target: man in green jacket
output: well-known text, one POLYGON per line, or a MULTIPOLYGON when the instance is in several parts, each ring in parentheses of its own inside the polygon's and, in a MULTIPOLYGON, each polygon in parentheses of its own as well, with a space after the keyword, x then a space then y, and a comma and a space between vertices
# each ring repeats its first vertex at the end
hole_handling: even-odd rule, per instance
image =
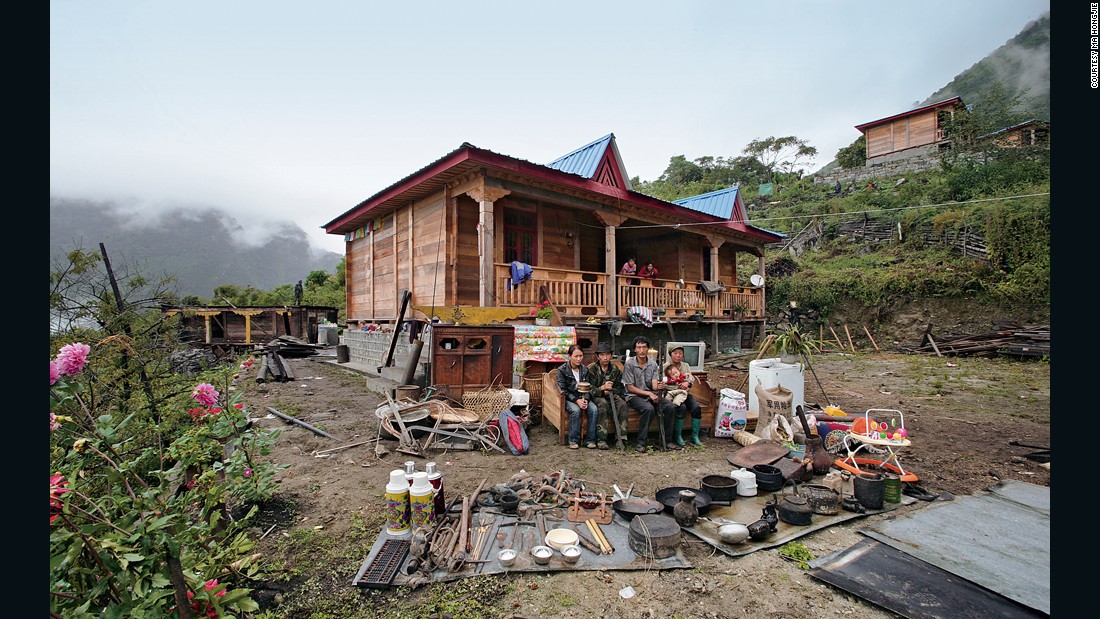
POLYGON ((622 372, 612 361, 612 349, 608 342, 600 342, 596 349, 597 361, 588 367, 588 373, 592 388, 592 402, 596 404, 598 410, 597 435, 600 439, 598 445, 600 449, 609 449, 606 439, 609 435, 609 416, 614 409, 621 431, 621 437, 625 442, 627 433, 628 411, 625 398, 625 388, 622 382, 622 372))

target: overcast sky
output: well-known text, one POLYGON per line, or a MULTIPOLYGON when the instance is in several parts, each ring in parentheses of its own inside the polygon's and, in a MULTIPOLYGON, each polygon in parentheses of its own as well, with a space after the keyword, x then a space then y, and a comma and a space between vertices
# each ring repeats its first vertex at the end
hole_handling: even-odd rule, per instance
POLYGON ((50 117, 50 196, 116 201, 150 214, 176 205, 223 209, 261 236, 260 220, 293 220, 318 247, 343 253, 342 237, 324 234, 321 226, 371 195, 465 143, 541 164, 613 132, 629 175, 654 181, 673 157, 736 156, 754 139, 795 134, 820 151, 806 172, 818 169, 859 136, 854 125, 908 110, 1013 37, 1049 9, 1050 0, 932 0, 901 2, 876 0, 698 1, 419 2, 415 3, 256 0, 168 2, 51 0, 50 117))

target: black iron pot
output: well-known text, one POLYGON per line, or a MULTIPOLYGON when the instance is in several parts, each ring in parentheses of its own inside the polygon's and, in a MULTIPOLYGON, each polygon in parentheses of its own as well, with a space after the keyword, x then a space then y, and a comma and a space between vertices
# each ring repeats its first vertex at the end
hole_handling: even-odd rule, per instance
POLYGON ((794 525, 807 525, 811 524, 813 511, 808 502, 805 498, 797 495, 789 495, 780 500, 777 505, 778 516, 780 520, 786 523, 794 525))
POLYGON ((637 497, 632 497, 615 500, 612 504, 613 509, 621 516, 628 521, 633 519, 636 515, 648 515, 661 513, 664 509, 664 505, 657 500, 637 497))
POLYGON ((710 508, 713 501, 712 497, 705 491, 694 488, 684 487, 669 487, 657 491, 655 495, 656 500, 664 506, 664 511, 671 514, 675 505, 679 502, 679 492, 682 490, 688 490, 695 493, 694 505, 696 506, 699 515, 705 514, 710 508))
POLYGON ((804 484, 798 493, 807 500, 814 514, 825 515, 834 515, 839 513, 840 503, 840 497, 836 492, 827 486, 816 484, 804 484))
POLYGON ((781 489, 784 484, 784 480, 782 472, 778 467, 764 464, 757 464, 751 468, 756 477, 757 481, 757 489, 762 491, 773 492, 781 489))
POLYGON ((714 501, 731 501, 735 499, 737 495, 736 491, 738 480, 731 477, 719 475, 709 475, 702 478, 700 486, 700 489, 710 495, 714 501))

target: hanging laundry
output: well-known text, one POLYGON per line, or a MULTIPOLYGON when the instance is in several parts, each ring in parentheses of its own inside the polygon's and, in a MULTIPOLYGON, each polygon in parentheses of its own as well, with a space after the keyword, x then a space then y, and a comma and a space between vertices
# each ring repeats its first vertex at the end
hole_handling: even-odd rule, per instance
POLYGON ((528 264, 518 261, 512 261, 510 265, 510 272, 511 276, 508 285, 508 290, 512 290, 520 284, 530 279, 532 274, 532 267, 528 264))
POLYGON ((628 316, 633 322, 643 324, 647 327, 652 327, 654 316, 652 311, 649 307, 643 306, 630 306, 627 311, 628 316))

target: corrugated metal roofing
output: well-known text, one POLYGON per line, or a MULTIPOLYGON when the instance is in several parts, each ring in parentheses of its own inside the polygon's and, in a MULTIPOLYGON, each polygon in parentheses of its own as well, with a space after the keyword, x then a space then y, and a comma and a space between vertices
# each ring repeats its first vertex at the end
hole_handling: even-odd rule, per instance
POLYGON ((740 186, 735 186, 673 201, 674 204, 699 212, 728 220, 732 218, 740 186))
POLYGON ((598 165, 602 159, 615 134, 611 133, 587 145, 581 147, 545 165, 545 167, 581 176, 590 179, 595 175, 598 165))

